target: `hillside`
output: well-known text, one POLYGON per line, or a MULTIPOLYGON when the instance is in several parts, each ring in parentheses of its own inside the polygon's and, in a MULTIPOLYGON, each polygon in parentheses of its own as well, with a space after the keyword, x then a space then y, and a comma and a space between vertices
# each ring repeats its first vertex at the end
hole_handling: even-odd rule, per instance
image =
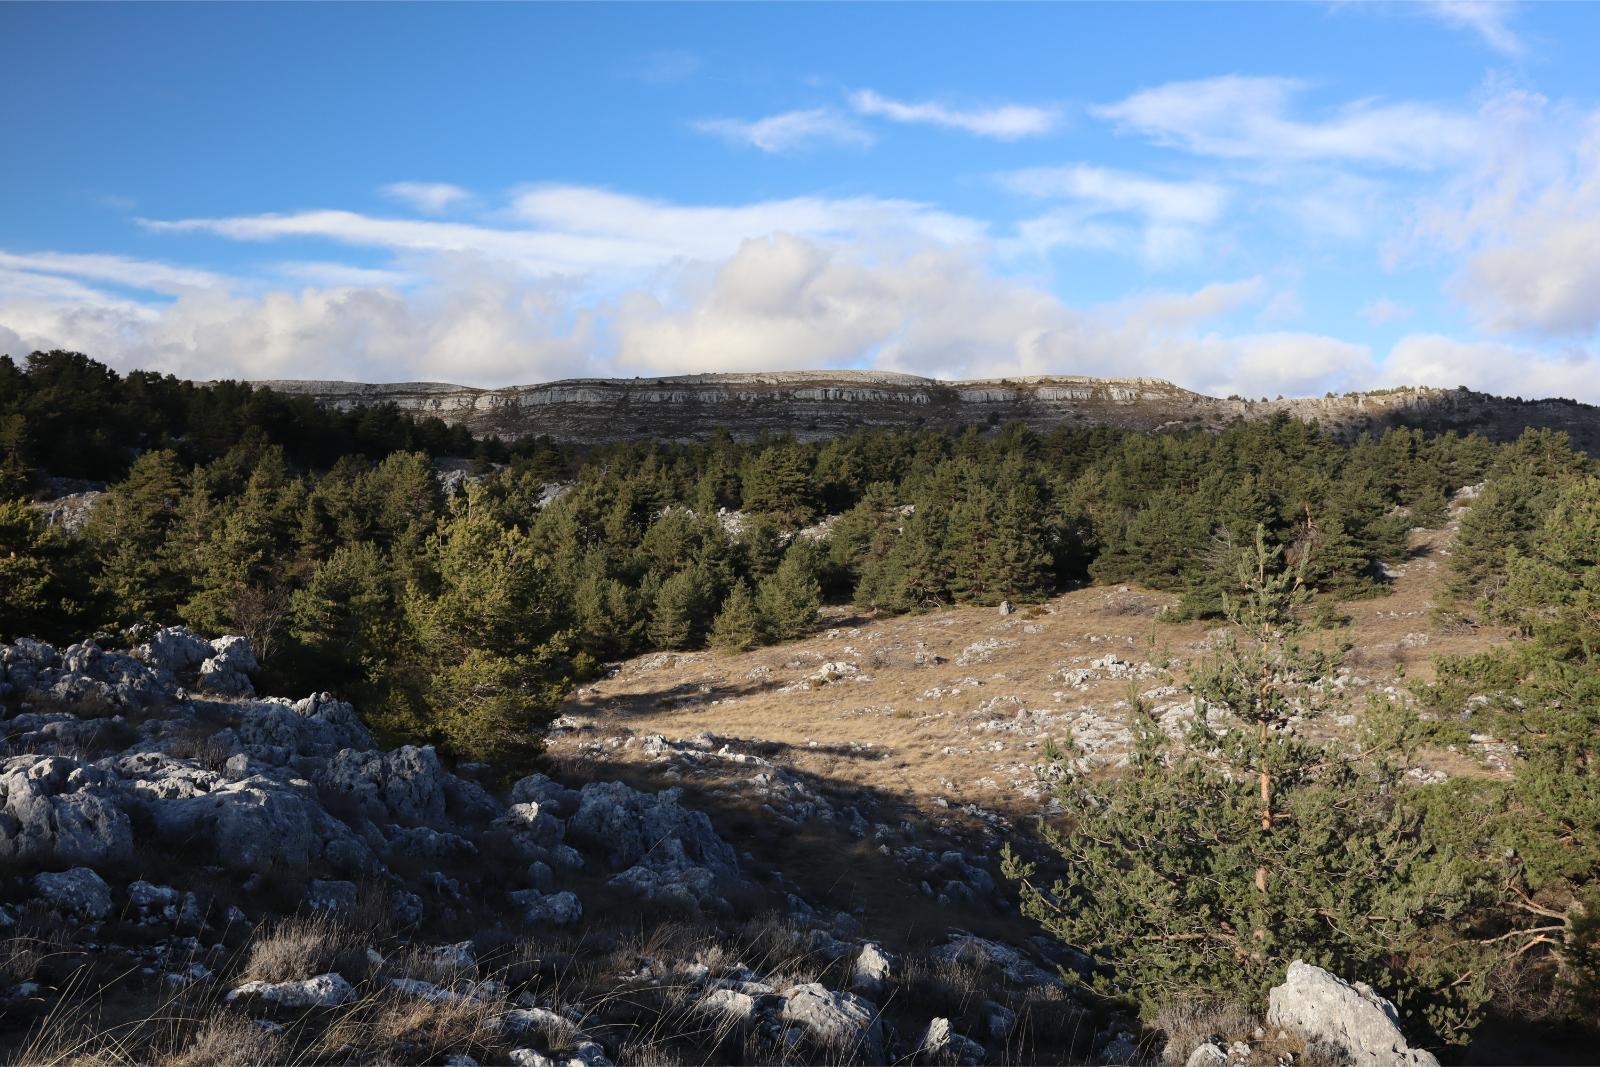
POLYGON ((1586 452, 1600 452, 1600 408, 1561 399, 1525 401, 1457 389, 1409 388, 1322 398, 1259 400, 1213 398, 1152 378, 1039 377, 948 382, 908 375, 859 370, 746 374, 707 374, 657 378, 579 379, 491 390, 439 383, 370 384, 332 381, 273 380, 255 383, 285 393, 314 396, 320 403, 344 410, 384 403, 466 427, 476 436, 497 435, 506 439, 543 435, 569 442, 707 438, 723 429, 744 440, 765 433, 791 433, 802 439, 824 439, 861 428, 948 430, 1018 421, 1040 430, 1097 424, 1141 431, 1183 427, 1217 429, 1239 419, 1256 420, 1287 414, 1345 435, 1397 426, 1481 433, 1497 441, 1513 438, 1529 427, 1565 430, 1586 452))

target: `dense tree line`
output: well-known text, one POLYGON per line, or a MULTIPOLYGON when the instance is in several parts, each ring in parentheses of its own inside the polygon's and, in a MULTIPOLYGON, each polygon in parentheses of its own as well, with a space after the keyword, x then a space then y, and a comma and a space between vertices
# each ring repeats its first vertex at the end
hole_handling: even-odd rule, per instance
POLYGON ((807 634, 824 602, 882 613, 1039 599, 1084 582, 1134 582, 1180 595, 1179 617, 1218 617, 1233 633, 1187 679, 1206 711, 1183 737, 1170 736, 1133 700, 1136 749, 1125 773, 1110 779, 1076 771, 1069 738, 1059 749, 1065 822, 1052 839, 1068 862, 1053 885, 1016 860, 1028 912, 1096 961, 1096 991, 1143 1007, 1190 992, 1258 996, 1284 959, 1299 954, 1372 981, 1442 1040, 1465 1034, 1508 972, 1541 974, 1549 1011, 1585 1012, 1600 988, 1600 484, 1594 464, 1558 434, 1532 431, 1511 444, 1397 429, 1345 443, 1293 419, 1236 424, 1219 433, 1004 427, 953 434, 868 431, 819 443, 780 439, 566 448, 545 441, 473 443, 456 431, 383 408, 341 413, 231 382, 202 387, 137 373, 123 378, 74 353, 0 361, 0 639, 29 634, 59 641, 181 621, 207 633, 245 632, 282 690, 329 689, 349 697, 389 740, 431 740, 460 757, 523 765, 567 686, 620 656, 709 645, 738 650, 807 634), (1451 622, 1510 624, 1523 638, 1489 654, 1441 663, 1436 681, 1368 710, 1354 749, 1312 729, 1338 656, 1314 632, 1316 605, 1382 591, 1385 564, 1405 558, 1410 528, 1444 523, 1451 492, 1482 483, 1453 548, 1451 622), (1515 776, 1463 775, 1418 787, 1402 774, 1421 745, 1465 747, 1474 732, 1512 741, 1515 776), (28 498, 51 476, 98 477, 111 483, 78 534, 48 527, 28 498), (447 492, 432 457, 474 455, 478 475, 447 492))
POLYGON ((911 612, 947 604, 1037 600, 1076 583, 1133 581, 1182 593, 1184 613, 1216 615, 1234 582, 1232 552, 1259 527, 1273 549, 1310 561, 1309 588, 1344 597, 1381 589, 1380 561, 1401 557, 1410 524, 1442 520, 1444 494, 1501 462, 1484 440, 1396 431, 1347 445, 1295 420, 1239 424, 1221 433, 1132 434, 1098 427, 1039 434, 1019 425, 964 434, 872 432, 811 444, 788 439, 610 446, 579 452, 540 441, 478 444, 434 421, 415 422, 387 406, 344 413, 233 382, 199 386, 136 371, 123 378, 80 354, 52 352, 0 363, 0 413, 10 496, 53 476, 105 476, 113 481, 78 537, 45 529, 20 501, 0 512, 5 634, 69 639, 84 632, 182 621, 204 632, 242 631, 284 686, 327 688, 355 697, 373 722, 398 737, 431 738, 465 755, 494 758, 531 746, 563 680, 590 675, 604 661, 644 651, 714 644, 736 649, 807 633, 823 601, 852 602, 863 611, 911 612), (483 473, 468 490, 445 496, 429 455, 475 451, 483 473))

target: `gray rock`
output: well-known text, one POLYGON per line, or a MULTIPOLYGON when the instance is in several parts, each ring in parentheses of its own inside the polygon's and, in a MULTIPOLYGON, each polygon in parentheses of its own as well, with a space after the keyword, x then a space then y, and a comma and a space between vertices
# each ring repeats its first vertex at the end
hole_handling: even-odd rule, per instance
POLYGON ((419 747, 407 745, 389 752, 341 750, 329 763, 319 778, 321 787, 353 802, 365 816, 377 822, 416 825, 443 826, 446 822, 446 773, 432 746, 419 747))
POLYGON ((1320 968, 1295 960, 1288 968, 1285 983, 1269 991, 1268 1025, 1297 1029, 1311 1039, 1342 1050, 1348 1064, 1361 1067, 1438 1067, 1436 1058, 1424 1050, 1410 1048, 1399 1026, 1399 1018, 1394 1006, 1363 983, 1350 984, 1320 968))
POLYGON ((47 872, 36 875, 33 880, 33 887, 43 901, 53 910, 77 922, 97 922, 110 914, 112 905, 109 887, 99 875, 85 867, 78 867, 62 872, 47 872))
POLYGON ((1132 1033, 1126 1030, 1120 1030, 1113 1034, 1099 1046, 1097 1062, 1108 1065, 1130 1065, 1139 1062, 1139 1051, 1137 1039, 1132 1033))
POLYGON ((747 993, 725 988, 708 991, 696 1002, 695 1011, 719 1023, 736 1027, 748 1025, 754 1017, 756 1006, 755 997, 747 993))
POLYGON ((241 636, 231 635, 218 638, 210 643, 211 655, 201 663, 197 682, 202 688, 223 695, 254 696, 254 688, 248 675, 260 668, 247 639, 241 636))
POLYGON ((1204 1042, 1197 1046, 1190 1054, 1185 1062, 1185 1067, 1226 1067, 1229 1061, 1227 1052, 1218 1045, 1211 1042, 1204 1042))
POLYGON ((174 887, 156 885, 140 880, 129 884, 127 892, 131 917, 136 921, 143 923, 170 922, 177 920, 181 896, 174 887))
POLYGON ((241 998, 258 1000, 282 1009, 293 1010, 334 1007, 352 1002, 358 997, 355 989, 341 976, 335 973, 327 973, 303 980, 277 983, 251 982, 238 987, 227 994, 225 1000, 230 1003, 241 998))
POLYGON ((213 655, 212 645, 184 626, 162 628, 152 636, 149 641, 133 650, 133 655, 157 670, 165 670, 175 675, 188 674, 213 655))
POLYGON ((853 967, 851 986, 854 991, 875 996, 880 993, 891 976, 895 966, 895 958, 875 943, 867 942, 861 946, 853 967))
POLYGON ((357 901, 358 891, 355 883, 347 880, 312 880, 309 884, 304 904, 310 909, 335 913, 353 910, 357 901))
POLYGON ((537 1037, 549 1044, 564 1042, 578 1031, 577 1024, 565 1016, 546 1008, 534 1007, 509 1011, 495 1019, 494 1026, 502 1034, 515 1039, 537 1037))
POLYGON ((601 1046, 591 1040, 579 1044, 568 1057, 547 1056, 533 1049, 521 1048, 512 1050, 508 1055, 509 1062, 515 1067, 612 1067, 612 1063, 606 1056, 601 1046))
POLYGON ((856 994, 832 992, 817 982, 795 986, 785 997, 781 1015, 782 1021, 802 1027, 811 1041, 841 1058, 859 1055, 874 1063, 882 1058, 882 1028, 876 1005, 856 994))
POLYGON ((948 1063, 952 1062, 967 1067, 982 1063, 986 1051, 981 1044, 955 1032, 948 1018, 936 1017, 930 1021, 919 1042, 918 1050, 920 1054, 948 1063))
POLYGON ((205 794, 156 802, 149 806, 153 826, 161 838, 192 848, 197 844, 209 846, 217 861, 232 870, 247 873, 263 872, 276 867, 303 867, 319 860, 346 874, 371 874, 383 870, 368 846, 343 823, 331 816, 322 806, 309 783, 255 776, 238 782, 227 782, 205 794))
POLYGON ((583 912, 581 902, 573 892, 565 891, 553 894, 545 894, 536 889, 511 892, 508 897, 522 910, 523 921, 531 924, 546 923, 554 925, 570 925, 581 920, 583 912))
POLYGON ((128 818, 116 801, 116 781, 102 770, 61 757, 21 756, 0 761, 0 860, 45 865, 78 864, 99 866, 125 859, 131 853, 132 837, 128 818))
POLYGON ((1030 960, 1019 949, 963 932, 956 932, 945 945, 935 948, 929 955, 942 962, 962 962, 985 966, 994 966, 1002 970, 1008 979, 1020 985, 1059 987, 1063 984, 1059 976, 1046 971, 1030 960))

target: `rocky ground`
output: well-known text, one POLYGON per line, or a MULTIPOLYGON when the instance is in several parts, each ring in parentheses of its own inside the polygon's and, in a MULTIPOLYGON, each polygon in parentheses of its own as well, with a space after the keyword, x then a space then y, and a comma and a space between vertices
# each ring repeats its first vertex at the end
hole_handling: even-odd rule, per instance
MULTIPOLYGON (((476 766, 448 766, 431 748, 380 749, 351 706, 322 693, 292 701, 255 695, 251 649, 236 636, 209 642, 172 627, 127 650, 18 641, 0 651, 0 1060, 33 1062, 320 1063, 1024 1062, 1429 1062, 1406 1048, 1386 1004, 1313 968, 1292 969, 1262 1017, 1176 1020, 1157 1033, 1077 1002, 1059 976, 1082 963, 1023 924, 992 860, 1001 836, 1027 844, 1029 818, 1049 802, 1039 776, 1043 743, 1070 730, 1092 762, 1115 765, 1125 745, 1128 693, 1141 692, 1166 722, 1183 719, 1182 668, 1213 639, 1206 627, 1162 622, 1166 598, 1131 588, 1084 589, 1017 612, 965 609, 891 620, 836 615, 813 639, 742 655, 662 654, 629 662, 570 697, 544 772, 498 789, 476 766)), ((1429 609, 1450 532, 1421 533, 1390 597, 1346 606, 1359 655, 1337 682, 1356 699, 1423 671, 1432 653, 1480 647, 1497 635, 1441 631, 1429 609)), ((1441 753, 1418 773, 1484 773, 1464 754, 1441 753)))

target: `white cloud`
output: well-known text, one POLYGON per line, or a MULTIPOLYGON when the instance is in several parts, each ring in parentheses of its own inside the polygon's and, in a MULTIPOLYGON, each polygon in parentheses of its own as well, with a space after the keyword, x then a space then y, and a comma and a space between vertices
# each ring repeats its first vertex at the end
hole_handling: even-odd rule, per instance
POLYGON ((283 277, 317 286, 334 287, 398 287, 414 284, 418 279, 417 275, 399 270, 359 267, 336 262, 318 261, 286 261, 272 265, 273 272, 283 277))
POLYGON ((1010 104, 987 108, 962 109, 935 102, 910 103, 891 99, 869 88, 851 94, 850 103, 857 113, 868 116, 885 118, 895 122, 931 125, 961 130, 968 133, 1001 141, 1011 141, 1048 134, 1060 127, 1063 117, 1060 108, 1010 104))
POLYGON ((1466 155, 1475 144, 1476 128, 1470 117, 1417 102, 1384 103, 1368 100, 1353 102, 1316 121, 1292 117, 1291 104, 1309 86, 1295 78, 1231 76, 1170 83, 1136 93, 1117 103, 1092 108, 1090 113, 1165 145, 1215 157, 1283 162, 1332 161, 1412 169, 1427 169, 1466 155))
POLYGON ((1443 190, 1433 191, 1419 209, 1412 245, 1437 246, 1462 259, 1448 286, 1482 329, 1498 335, 1522 333, 1553 338, 1587 338, 1600 328, 1600 113, 1554 104, 1531 92, 1510 89, 1490 96, 1482 108, 1482 143, 1473 165, 1443 190))
POLYGON ((1392 383, 1450 387, 1461 385, 1493 394, 1527 398, 1566 397, 1600 404, 1600 359, 1585 351, 1552 354, 1497 342, 1463 341, 1434 334, 1416 334, 1405 337, 1394 346, 1381 368, 1382 379, 1392 383))
POLYGON ((447 183, 406 181, 393 183, 383 186, 380 192, 387 197, 405 204, 418 211, 430 214, 441 214, 455 206, 471 199, 471 194, 462 187, 447 183))
POLYGON ((1019 222, 1017 245, 1036 252, 1065 247, 1135 253, 1148 264, 1159 266, 1197 259, 1203 247, 1202 231, 1217 219, 1227 205, 1228 191, 1216 183, 1170 181, 1080 163, 1071 166, 1032 168, 998 175, 1003 186, 1019 194, 1064 202, 1043 215, 1019 222))
POLYGON ((191 289, 216 287, 223 280, 212 272, 116 255, 45 252, 21 254, 0 251, 0 269, 62 275, 152 292, 174 294, 191 289))
POLYGON ((1169 221, 1202 224, 1214 221, 1226 205, 1228 193, 1221 185, 1205 181, 1183 182, 1162 180, 1124 171, 1083 164, 1065 166, 1030 168, 999 175, 1002 185, 1013 191, 1038 198, 1075 200, 1101 211, 1127 211, 1169 221))
POLYGON ((1449 25, 1475 33, 1489 47, 1507 56, 1515 58, 1524 55, 1526 51, 1525 43, 1510 25, 1515 5, 1499 0, 1431 0, 1423 5, 1423 9, 1433 17, 1449 25))
POLYGON ((680 259, 720 259, 732 255, 743 240, 782 231, 813 237, 930 240, 946 243, 976 242, 985 238, 984 225, 916 202, 865 197, 836 199, 805 197, 732 206, 697 207, 625 195, 590 187, 549 185, 524 189, 513 198, 509 215, 522 226, 499 227, 427 220, 382 218, 343 211, 171 220, 141 220, 144 227, 159 233, 204 233, 241 241, 268 241, 292 237, 315 237, 353 246, 386 249, 396 253, 467 254, 500 261, 534 274, 632 277, 680 259))
POLYGON ((748 145, 769 153, 790 153, 828 145, 870 146, 874 141, 872 134, 849 119, 832 111, 821 108, 791 111, 754 120, 723 118, 701 119, 692 124, 700 132, 716 136, 733 144, 748 145))
POLYGON ((561 377, 584 371, 597 344, 594 315, 571 307, 571 294, 557 287, 529 287, 494 271, 459 267, 419 293, 403 293, 390 289, 339 287, 241 295, 222 289, 192 291, 159 308, 104 301, 47 299, 13 290, 0 279, 0 336, 15 334, 18 352, 60 347, 84 351, 121 368, 148 368, 201 380, 217 378, 343 378, 368 381, 435 379, 491 384, 561 377))

